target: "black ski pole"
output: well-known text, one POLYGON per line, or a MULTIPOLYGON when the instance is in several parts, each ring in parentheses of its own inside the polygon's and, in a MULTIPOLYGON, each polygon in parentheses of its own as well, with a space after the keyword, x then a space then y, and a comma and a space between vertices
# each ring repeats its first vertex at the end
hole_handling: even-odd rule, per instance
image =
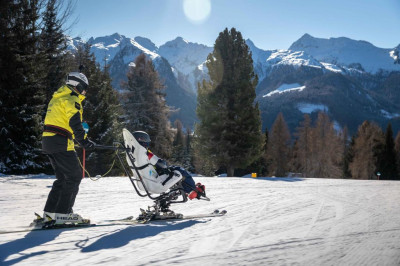
POLYGON ((97 149, 112 150, 128 151, 130 150, 129 148, 121 147, 112 146, 100 145, 95 145, 94 148, 97 149))

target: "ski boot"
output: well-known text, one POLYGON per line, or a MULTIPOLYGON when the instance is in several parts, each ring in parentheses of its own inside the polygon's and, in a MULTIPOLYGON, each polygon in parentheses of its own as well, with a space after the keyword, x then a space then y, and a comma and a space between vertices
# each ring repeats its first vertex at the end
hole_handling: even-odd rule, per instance
POLYGON ((193 191, 189 193, 188 197, 191 201, 192 200, 195 198, 199 199, 198 200, 203 196, 205 197, 206 196, 205 191, 205 186, 200 183, 198 183, 197 182, 196 187, 193 191))
POLYGON ((34 213, 36 217, 30 225, 32 227, 37 228, 41 228, 47 224, 52 223, 55 217, 55 213, 46 212, 46 210, 43 214, 43 216, 41 216, 37 213, 34 213))
POLYGON ((74 225, 90 224, 90 221, 91 220, 82 218, 83 217, 78 214, 74 213, 63 214, 61 213, 55 213, 54 225, 75 224, 74 225))

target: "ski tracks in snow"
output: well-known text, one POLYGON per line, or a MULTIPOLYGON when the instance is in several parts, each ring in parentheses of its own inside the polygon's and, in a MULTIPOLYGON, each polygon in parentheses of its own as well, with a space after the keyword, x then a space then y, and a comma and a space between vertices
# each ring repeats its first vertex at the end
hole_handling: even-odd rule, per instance
MULTIPOLYGON (((259 190, 255 189, 243 197, 243 195, 238 194, 238 189, 247 189, 242 187, 236 187, 234 179, 231 183, 227 183, 223 189, 224 195, 219 195, 220 199, 216 198, 215 201, 219 202, 223 202, 227 201, 236 203, 233 205, 219 207, 219 209, 227 209, 228 213, 224 217, 220 217, 209 219, 205 225, 209 230, 199 231, 202 232, 193 238, 197 239, 191 243, 188 252, 187 257, 210 256, 217 254, 227 254, 231 251, 240 248, 241 241, 246 240, 251 233, 253 227, 260 223, 257 221, 264 219, 268 211, 268 201, 262 198, 269 193, 264 187, 259 190), (243 219, 243 213, 245 213, 246 219, 243 219), (238 197, 242 200, 233 200, 238 197), (258 198, 259 200, 254 200, 258 198)), ((258 182, 256 179, 252 182, 258 182)))
POLYGON ((318 189, 317 196, 314 200, 320 203, 319 204, 318 210, 310 223, 309 227, 304 236, 304 238, 311 237, 318 237, 322 236, 335 237, 339 233, 340 229, 341 220, 343 219, 344 213, 343 202, 341 202, 336 199, 331 198, 324 194, 319 193, 319 187, 318 189))

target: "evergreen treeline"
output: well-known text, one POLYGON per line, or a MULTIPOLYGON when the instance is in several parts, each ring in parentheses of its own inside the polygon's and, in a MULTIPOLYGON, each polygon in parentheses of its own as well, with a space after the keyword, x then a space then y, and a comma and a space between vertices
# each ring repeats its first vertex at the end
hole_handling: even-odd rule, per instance
MULTIPOLYGON (((0 8, 0 111, 1 115, 0 122, 0 171, 4 173, 19 173, 40 171, 44 162, 43 158, 40 154, 40 136, 42 129, 42 118, 45 110, 46 100, 46 74, 48 69, 46 62, 46 47, 43 42, 45 38, 41 38, 45 33, 48 23, 47 18, 42 26, 41 22, 43 6, 41 2, 37 1, 19 0, 21 1, 0 1, 0 8)), ((46 13, 48 9, 43 12, 46 13)))
MULTIPOLYGON (((80 47, 76 54, 72 54, 66 50, 66 44, 64 28, 66 19, 71 13, 71 2, 58 0, 15 0, 15 1, 0 1, 0 87, 1 91, 0 98, 0 172, 5 173, 21 174, 26 173, 52 172, 47 159, 41 152, 41 138, 43 127, 43 121, 49 100, 54 92, 65 82, 65 78, 68 72, 77 71, 79 64, 87 66, 83 72, 88 78, 90 84, 87 99, 84 103, 84 118, 90 125, 89 137, 99 144, 111 145, 113 140, 118 140, 121 129, 120 121, 121 109, 117 94, 110 85, 111 81, 108 73, 100 70, 93 55, 89 53, 90 47, 80 47)), ((97 174, 102 174, 110 167, 114 157, 110 154, 102 151, 101 153, 93 152, 88 155, 87 167, 97 174)))
POLYGON ((310 116, 306 114, 294 133, 295 141, 291 143, 286 123, 282 114, 278 114, 268 137, 268 149, 264 152, 267 159, 268 175, 279 176, 285 176, 291 173, 296 173, 306 177, 325 178, 383 179, 390 180, 400 179, 400 131, 394 140, 391 124, 387 127, 385 134, 378 125, 368 121, 359 126, 357 133, 349 141, 346 129, 340 130, 336 129, 326 113, 320 112, 315 122, 311 121, 310 116))

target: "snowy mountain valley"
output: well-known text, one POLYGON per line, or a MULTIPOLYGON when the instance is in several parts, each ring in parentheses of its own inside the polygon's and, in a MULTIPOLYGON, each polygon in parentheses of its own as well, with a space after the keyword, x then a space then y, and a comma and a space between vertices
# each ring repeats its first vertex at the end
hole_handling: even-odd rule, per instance
MULTIPOLYGON (((345 37, 324 39, 305 34, 291 45, 288 50, 261 50, 249 38, 246 42, 252 54, 254 69, 258 77, 257 96, 262 116, 263 128, 270 128, 278 113, 282 112, 291 130, 297 127, 305 112, 299 106, 323 105, 330 118, 341 128, 347 126, 352 134, 364 120, 375 121, 385 129, 388 122, 392 122, 394 130, 400 129, 399 109, 400 95, 400 64, 394 64, 396 48, 390 49, 379 48, 365 41, 356 41, 345 37), (283 88, 293 88, 294 84, 303 90, 286 90, 283 88), (271 93, 277 90, 284 93, 271 93)), ((158 47, 151 40, 141 37, 130 38, 116 33, 109 36, 91 38, 87 41, 92 45, 91 49, 100 65, 108 64, 114 87, 120 91, 121 81, 125 80, 128 68, 139 53, 144 53, 153 60, 155 66, 166 86, 167 104, 180 111, 172 115, 171 120, 179 119, 186 125, 192 126, 196 119, 195 111, 196 105, 197 84, 208 77, 208 71, 205 64, 208 55, 214 48, 191 42, 179 37, 158 47)), ((77 45, 85 43, 81 38, 69 38, 69 50, 76 50, 77 45)), ((311 116, 316 116, 318 109, 308 109, 311 116)))
MULTIPOLYGON (((239 178, 195 177, 196 181, 205 184, 210 202, 196 200, 174 206, 174 211, 188 215, 212 212, 215 208, 229 212, 222 217, 163 222, 140 225, 127 225, 0 234, 0 265, 41 265, 45 264, 64 265, 92 265, 96 264, 115 265, 191 265, 195 264, 210 265, 400 265, 400 210, 397 205, 400 200, 400 183, 395 181, 293 178, 239 178)), ((107 177, 95 182, 86 177, 82 182, 74 210, 96 223, 106 220, 139 215, 139 209, 152 204, 150 200, 136 195, 127 177, 107 177)), ((18 176, 4 176, 0 176, 0 210, 3 214, 0 223, 0 232, 22 229, 34 219, 33 211, 41 212, 54 177, 42 175, 18 176)))

